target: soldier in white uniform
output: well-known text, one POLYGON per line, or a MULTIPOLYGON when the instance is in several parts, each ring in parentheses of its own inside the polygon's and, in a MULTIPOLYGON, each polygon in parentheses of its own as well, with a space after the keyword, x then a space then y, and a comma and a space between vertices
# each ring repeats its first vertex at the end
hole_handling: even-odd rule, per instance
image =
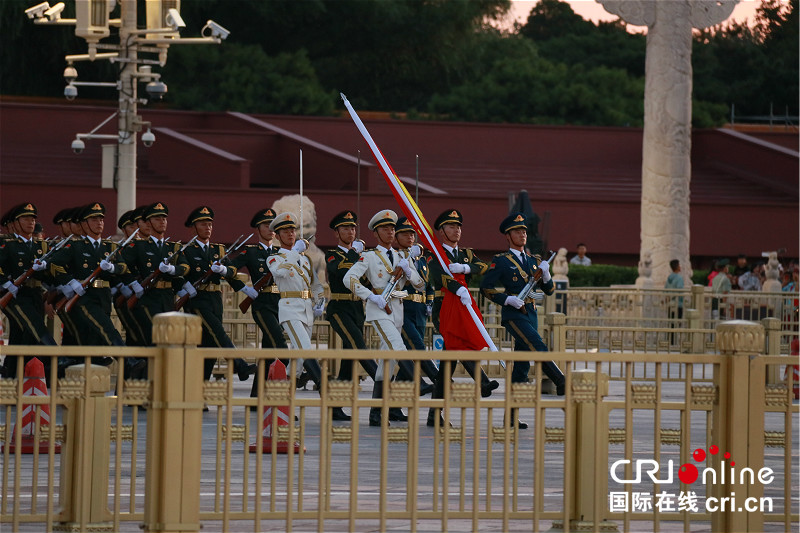
MULTIPOLYGON (((279 242, 280 250, 268 258, 268 267, 280 292, 280 299, 278 305, 278 318, 294 349, 312 349, 311 336, 314 317, 322 315, 322 306, 313 302, 324 304, 323 296, 324 290, 317 277, 310 259, 303 253, 307 247, 307 240, 296 241, 297 222, 294 213, 285 212, 276 216, 270 224, 270 229, 274 231, 279 242)), ((301 363, 321 391, 321 370, 318 362, 314 359, 299 360, 297 371, 299 376, 301 363)))
MULTIPOLYGON (((382 210, 370 219, 368 226, 374 233, 378 244, 376 248, 363 252, 360 258, 345 274, 344 282, 351 292, 366 302, 365 321, 371 324, 380 337, 382 350, 406 351, 401 332, 404 318, 401 298, 390 298, 388 302, 381 295, 391 280, 397 268, 402 275, 394 291, 400 292, 407 281, 419 290, 424 290, 424 282, 409 260, 409 253, 391 249, 397 220, 397 214, 390 210, 382 210), (366 288, 360 281, 365 277, 373 289, 366 288)), ((385 365, 381 359, 378 364, 372 398, 382 398, 382 383, 384 379, 391 379, 396 361, 388 360, 385 365)), ((379 408, 371 408, 369 418, 370 426, 381 426, 381 413, 379 408)))

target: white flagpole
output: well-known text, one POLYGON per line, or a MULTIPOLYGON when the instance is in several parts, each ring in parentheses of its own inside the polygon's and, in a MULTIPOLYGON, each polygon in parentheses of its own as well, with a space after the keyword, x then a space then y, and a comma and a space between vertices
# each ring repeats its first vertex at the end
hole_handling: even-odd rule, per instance
POLYGON ((300 230, 299 232, 301 240, 303 237, 303 232, 304 228, 303 223, 303 154, 302 149, 300 149, 299 158, 299 163, 300 173, 299 171, 300 184, 299 188, 300 194, 300 201, 299 216, 300 230))

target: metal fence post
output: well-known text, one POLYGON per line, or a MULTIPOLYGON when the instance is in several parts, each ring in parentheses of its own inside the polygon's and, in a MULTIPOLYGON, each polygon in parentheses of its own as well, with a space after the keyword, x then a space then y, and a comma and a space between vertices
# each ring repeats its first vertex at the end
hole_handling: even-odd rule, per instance
POLYGON ((691 286, 691 304, 689 307, 698 311, 701 323, 705 315, 706 308, 704 295, 705 295, 705 286, 695 284, 691 286))
POLYGON ((566 317, 564 313, 553 312, 547 314, 545 317, 545 324, 550 328, 549 349, 553 352, 564 352, 566 347, 566 330, 565 326, 566 322, 566 317))
POLYGON ((72 382, 77 397, 66 418, 67 433, 61 473, 60 496, 62 509, 58 529, 69 531, 111 531, 113 527, 113 517, 108 507, 109 461, 110 452, 111 398, 104 395, 111 390, 110 368, 97 365, 76 365, 67 368, 64 383, 72 382))
MULTIPOLYGON (((702 315, 697 309, 689 308, 685 310, 685 315, 688 322, 688 326, 690 330, 698 330, 702 329, 702 315)), ((693 331, 691 334, 691 351, 696 354, 705 353, 704 344, 704 333, 699 331, 693 331)))
MULTIPOLYGON (((768 355, 781 355, 781 322, 779 318, 769 317, 761 320, 766 333, 766 345, 762 353, 768 355)), ((776 384, 781 382, 780 369, 777 365, 772 365, 767 369, 766 384, 776 384)))
POLYGON ((588 369, 572 370, 572 388, 571 401, 566 407, 572 411, 571 422, 564 430, 572 433, 575 446, 569 450, 565 450, 565 461, 571 462, 571 479, 565 481, 565 486, 573 488, 568 527, 565 528, 562 520, 554 520, 551 531, 594 531, 613 532, 618 531, 617 523, 606 520, 608 491, 608 418, 609 414, 608 409, 603 405, 602 398, 609 395, 609 375, 604 373, 599 373, 599 393, 597 380, 598 374, 596 370, 588 369))
MULTIPOLYGON (((711 465, 720 477, 708 490, 716 498, 731 497, 734 493, 736 502, 742 502, 749 497, 760 497, 764 492, 759 484, 742 483, 739 476, 727 475, 723 483, 721 472, 731 473, 731 462, 736 462, 736 472, 747 466, 757 473, 763 464, 764 424, 764 379, 763 366, 759 377, 751 376, 751 358, 757 357, 765 348, 764 326, 750 321, 734 320, 720 323, 716 328, 716 340, 719 353, 728 357, 715 381, 719 389, 719 408, 715 414, 712 429, 712 443, 718 446, 720 453, 711 456, 711 465)), ((760 514, 731 511, 730 506, 724 510, 712 513, 712 531, 762 531, 758 524, 764 520, 760 514)))
POLYGON ((152 362, 153 399, 148 412, 144 526, 144 531, 196 532, 200 531, 199 514, 203 395, 203 358, 192 352, 201 341, 201 319, 194 315, 173 312, 155 315, 153 322, 153 341, 162 351, 152 362))

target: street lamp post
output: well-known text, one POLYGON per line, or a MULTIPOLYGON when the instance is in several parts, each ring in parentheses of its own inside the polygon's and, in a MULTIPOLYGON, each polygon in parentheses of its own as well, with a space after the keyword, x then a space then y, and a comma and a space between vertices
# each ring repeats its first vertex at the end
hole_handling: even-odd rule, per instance
POLYGON ((141 136, 145 146, 151 146, 155 139, 149 124, 138 115, 138 104, 148 102, 138 98, 138 83, 147 82, 147 94, 152 98, 161 98, 167 91, 167 86, 160 79, 161 74, 152 72, 152 66, 165 66, 169 46, 175 44, 218 44, 229 35, 229 31, 210 19, 201 30, 201 37, 181 38, 179 32, 186 27, 180 15, 180 0, 146 0, 147 22, 145 29, 139 29, 137 21, 137 0, 76 0, 76 19, 65 19, 60 16, 66 7, 62 1, 51 7, 49 2, 42 2, 25 10, 25 14, 37 25, 73 25, 77 36, 87 40, 88 54, 66 55, 67 66, 64 73, 67 84, 63 95, 69 100, 77 98, 79 86, 116 87, 118 94, 118 111, 88 133, 78 133, 72 144, 73 151, 79 155, 85 148, 85 140, 100 139, 117 140, 114 185, 117 192, 117 215, 136 207, 137 155, 137 137, 145 124, 149 129, 141 136), (77 81, 78 73, 74 66, 76 62, 105 60, 122 65, 117 82, 99 82, 77 81), (116 135, 94 133, 115 116, 117 117, 118 131, 116 135), (100 43, 102 39, 110 37, 109 27, 119 27, 118 44, 100 43), (120 19, 109 18, 118 4, 120 8, 120 19), (159 59, 139 58, 148 54, 155 54, 159 59))

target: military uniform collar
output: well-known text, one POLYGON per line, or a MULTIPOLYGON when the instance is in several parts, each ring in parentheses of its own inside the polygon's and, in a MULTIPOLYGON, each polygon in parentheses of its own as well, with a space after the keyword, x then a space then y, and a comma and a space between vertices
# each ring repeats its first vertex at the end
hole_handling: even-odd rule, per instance
POLYGON ((524 255, 524 252, 517 250, 513 248, 511 248, 510 247, 509 252, 514 254, 515 255, 517 259, 522 260, 524 255))
POLYGON ((381 245, 377 245, 376 248, 378 250, 386 254, 387 253, 391 251, 394 251, 390 248, 388 248, 388 249, 381 245))
POLYGON ((15 236, 19 239, 24 243, 32 242, 33 241, 32 237, 31 239, 27 239, 23 236, 15 233, 15 236))
POLYGON ((442 244, 442 245, 450 254, 455 255, 458 253, 458 247, 452 247, 446 244, 442 244))
POLYGON ((210 239, 209 242, 203 242, 199 240, 197 240, 194 242, 202 248, 200 249, 206 250, 210 245, 210 239))
POLYGON ((102 237, 98 239, 94 239, 88 235, 85 236, 85 237, 91 245, 102 243, 102 237))
POLYGON ((346 255, 352 248, 349 249, 342 246, 343 245, 338 245, 338 248, 342 250, 346 255))
POLYGON ((150 235, 149 238, 150 239, 156 244, 159 244, 160 241, 164 241, 167 239, 159 239, 152 235, 150 235))
POLYGON ((272 251, 272 246, 270 245, 268 245, 261 241, 260 240, 258 244, 266 251, 272 251))

